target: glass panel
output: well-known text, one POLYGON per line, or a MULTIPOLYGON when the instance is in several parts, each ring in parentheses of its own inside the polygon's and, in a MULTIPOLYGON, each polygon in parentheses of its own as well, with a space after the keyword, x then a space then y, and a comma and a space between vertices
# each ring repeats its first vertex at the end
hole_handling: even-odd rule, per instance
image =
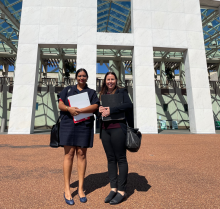
POLYGON ((131 4, 130 2, 118 1, 110 1, 98 0, 97 17, 97 32, 101 32, 122 33, 131 33, 131 4))

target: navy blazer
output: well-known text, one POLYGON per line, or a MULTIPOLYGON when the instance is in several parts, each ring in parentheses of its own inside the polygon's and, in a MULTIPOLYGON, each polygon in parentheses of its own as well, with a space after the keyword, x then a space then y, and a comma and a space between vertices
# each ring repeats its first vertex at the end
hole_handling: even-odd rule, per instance
MULTIPOLYGON (((128 94, 128 92, 126 88, 121 88, 116 90, 115 94, 121 94, 121 95, 123 98, 123 104, 121 104, 115 107, 111 108, 110 109, 110 114, 114 113, 125 112, 125 120, 121 121, 119 121, 119 123, 122 129, 125 134, 127 133, 127 127, 126 120, 130 127, 134 127, 133 109, 133 103, 132 103, 128 94)), ((103 122, 101 118, 101 113, 100 115, 100 137, 101 139, 102 131, 102 124, 103 122)))
MULTIPOLYGON (((80 91, 77 90, 77 85, 72 86, 68 86, 63 89, 57 96, 58 96, 58 100, 62 100, 66 106, 69 106, 68 97, 74 95, 81 93, 87 92, 88 94, 91 105, 95 104, 99 105, 100 103, 95 90, 89 88, 86 83, 85 88, 80 91)), ((73 118, 69 112, 67 111, 60 111, 61 119, 62 117, 66 119, 68 118, 72 123, 73 118)), ((90 116, 90 120, 87 120, 83 122, 86 124, 93 123, 94 119, 94 116, 90 116)), ((95 111, 94 113, 95 115, 97 111, 95 111)), ((62 120, 61 121, 62 123, 62 120)))

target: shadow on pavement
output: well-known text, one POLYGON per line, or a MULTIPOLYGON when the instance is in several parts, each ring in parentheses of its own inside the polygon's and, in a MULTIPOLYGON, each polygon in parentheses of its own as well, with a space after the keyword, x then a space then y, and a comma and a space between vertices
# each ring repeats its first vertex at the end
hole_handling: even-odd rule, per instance
MULTIPOLYGON (((146 180, 145 176, 140 176, 139 174, 135 173, 129 173, 128 176, 127 192, 126 190, 127 195, 128 199, 134 192, 136 190, 140 192, 147 192, 151 187, 148 183, 147 178, 146 180)), ((100 188, 104 187, 108 184, 109 184, 108 172, 104 172, 104 173, 91 174, 85 178, 85 182, 84 183, 86 191, 85 192, 86 195, 100 188)), ((72 188, 77 188, 78 186, 78 181, 76 181, 69 186, 72 188)), ((72 197, 78 195, 77 190, 72 193, 72 197)), ((106 196, 108 195, 107 193, 106 196)))
MULTIPOLYGON (((86 195, 102 187, 104 187, 109 183, 108 172, 104 172, 104 173, 91 174, 86 177, 84 181, 84 187, 86 191, 85 192, 86 195)), ((78 181, 76 181, 69 186, 73 188, 79 187, 78 186, 78 181)), ((76 191, 72 193, 72 197, 78 195, 77 190, 76 191)))
POLYGON ((140 192, 147 192, 151 187, 148 183, 147 178, 146 180, 145 176, 140 176, 139 174, 135 173, 129 173, 128 176, 127 192, 126 190, 127 195, 128 199, 134 192, 136 190, 140 192))

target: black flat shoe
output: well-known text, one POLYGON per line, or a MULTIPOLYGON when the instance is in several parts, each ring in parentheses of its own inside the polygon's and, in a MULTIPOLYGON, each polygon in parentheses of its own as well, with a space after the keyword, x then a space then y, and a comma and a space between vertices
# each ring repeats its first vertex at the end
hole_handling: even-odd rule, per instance
POLYGON ((78 194, 79 198, 81 203, 86 203, 87 202, 87 198, 84 192, 85 197, 81 197, 80 198, 79 193, 78 194))
POLYGON ((105 198, 105 203, 109 203, 115 196, 117 193, 118 192, 110 191, 109 195, 105 198))
POLYGON ((69 205, 74 205, 75 204, 73 199, 72 198, 69 200, 65 198, 65 193, 64 191, 64 196, 65 202, 69 205))
POLYGON ((125 199, 126 201, 126 195, 125 193, 123 197, 120 193, 117 193, 115 197, 109 202, 111 205, 115 205, 120 203, 124 201, 125 199))

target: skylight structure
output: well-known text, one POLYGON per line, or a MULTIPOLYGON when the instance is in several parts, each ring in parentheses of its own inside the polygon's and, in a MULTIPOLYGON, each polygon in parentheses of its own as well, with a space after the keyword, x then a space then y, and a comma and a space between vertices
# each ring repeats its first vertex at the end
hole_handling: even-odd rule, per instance
POLYGON ((10 65, 14 64, 17 52, 18 43, 19 35, 20 24, 22 5, 22 0, 9 0, 11 1, 5 0, 1 0, 0 3, 0 53, 8 54, 8 56, 6 55, 5 54, 3 59, 7 59, 10 65))
POLYGON ((220 23, 219 12, 218 10, 208 9, 201 9, 202 27, 203 27, 204 41, 205 45, 206 53, 207 58, 212 59, 216 58, 220 58, 220 23))
POLYGON ((97 19, 97 24, 98 24, 97 28, 97 32, 101 32, 120 33, 131 33, 131 2, 117 1, 110 1, 98 0, 97 19))

